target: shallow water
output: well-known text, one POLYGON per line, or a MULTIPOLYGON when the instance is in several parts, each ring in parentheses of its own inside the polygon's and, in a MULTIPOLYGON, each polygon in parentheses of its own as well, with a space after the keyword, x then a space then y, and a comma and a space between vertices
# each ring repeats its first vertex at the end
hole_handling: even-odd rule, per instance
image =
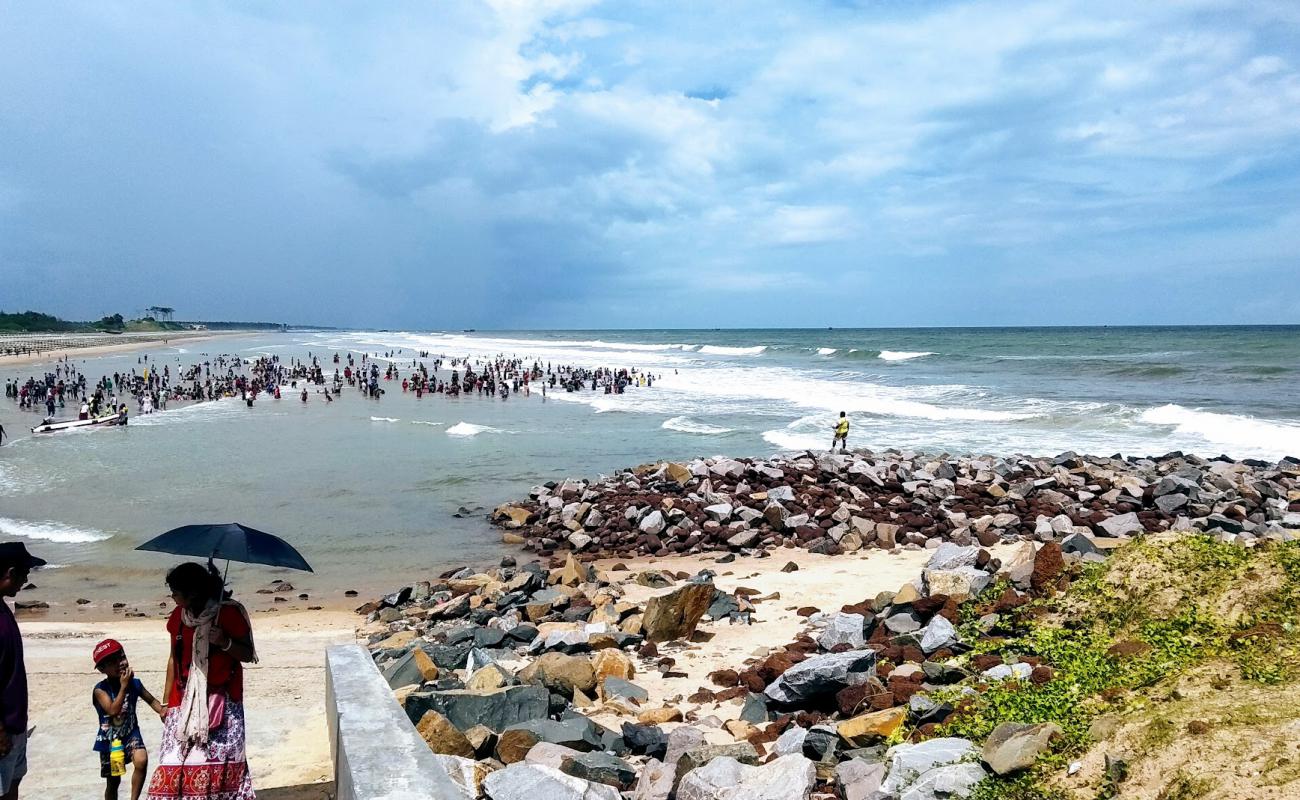
MULTIPOLYGON (((261 400, 251 410, 231 399, 133 419, 126 429, 82 430, 33 439, 25 431, 40 420, 5 400, 0 418, 16 440, 0 448, 0 539, 20 538, 60 568, 42 573, 53 603, 69 592, 140 602, 158 597, 164 559, 130 549, 159 531, 190 522, 235 520, 278 533, 298 545, 320 575, 294 579, 296 585, 327 593, 349 586, 372 591, 460 562, 495 559, 504 551, 482 514, 542 481, 598 473, 652 460, 717 454, 750 455, 828 445, 834 418, 844 409, 853 421, 850 446, 916 448, 935 451, 1052 454, 1065 450, 1141 455, 1180 450, 1211 456, 1276 458, 1300 451, 1300 327, 1263 328, 1150 328, 730 331, 609 331, 454 334, 406 332, 289 332, 148 350, 156 363, 189 364, 217 351, 289 356, 403 349, 402 365, 420 348, 449 356, 515 354, 560 363, 639 368, 661 376, 652 388, 633 388, 623 395, 549 393, 500 399, 404 395, 396 382, 378 402, 346 390, 338 403, 261 400), (461 506, 482 509, 461 519, 453 516, 461 506)), ((138 353, 79 359, 89 377, 137 367, 138 353)), ((233 569, 242 585, 261 585, 276 574, 261 568, 233 569)), ((41 374, 42 365, 0 368, 0 379, 41 374)))

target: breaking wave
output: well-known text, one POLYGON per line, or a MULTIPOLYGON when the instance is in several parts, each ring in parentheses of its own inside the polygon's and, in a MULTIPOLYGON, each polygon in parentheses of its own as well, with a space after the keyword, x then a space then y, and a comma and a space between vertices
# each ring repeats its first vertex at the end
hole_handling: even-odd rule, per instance
POLYGON ((11 536, 68 544, 89 543, 103 541, 112 538, 112 534, 94 529, 78 528, 51 521, 41 522, 30 522, 0 517, 0 535, 11 536))
POLYGON ((481 433, 504 433, 501 429, 494 428, 489 426, 479 425, 462 421, 446 429, 446 435, 468 437, 477 435, 481 433))
POLYGON ((935 355, 935 352, 923 351, 894 351, 884 350, 879 353, 878 358, 887 361, 901 361, 910 360, 927 356, 935 355))
POLYGON ((717 435, 732 432, 731 428, 716 426, 696 421, 684 416, 679 416, 668 419, 662 423, 661 428, 680 432, 705 435, 717 435))

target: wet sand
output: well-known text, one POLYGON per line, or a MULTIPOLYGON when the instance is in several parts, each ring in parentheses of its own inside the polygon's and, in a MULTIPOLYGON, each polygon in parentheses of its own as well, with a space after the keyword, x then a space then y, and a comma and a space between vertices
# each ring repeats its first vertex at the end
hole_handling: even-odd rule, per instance
MULTIPOLYGON (((109 636, 122 642, 138 676, 152 693, 161 696, 168 641, 161 619, 90 622, 38 621, 21 616, 30 693, 30 724, 36 728, 29 745, 29 773, 22 786, 23 796, 52 800, 79 800, 102 796, 104 782, 99 776, 98 756, 91 750, 97 722, 90 703, 91 690, 100 677, 93 669, 89 655, 96 641, 109 636)), ((261 662, 246 668, 245 689, 248 729, 247 750, 256 790, 281 788, 269 798, 322 798, 332 773, 325 715, 324 652, 329 645, 352 642, 358 617, 350 612, 326 611, 254 616, 253 623, 261 662)), ((150 710, 142 707, 139 719, 154 764, 161 737, 161 721, 150 710)))

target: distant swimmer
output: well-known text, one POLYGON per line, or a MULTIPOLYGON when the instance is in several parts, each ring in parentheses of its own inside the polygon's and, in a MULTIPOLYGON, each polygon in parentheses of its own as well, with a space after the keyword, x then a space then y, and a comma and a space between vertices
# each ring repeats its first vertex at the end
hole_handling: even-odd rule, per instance
POLYGON ((850 424, 845 412, 841 411, 835 430, 831 450, 833 454, 836 443, 841 443, 841 452, 847 452, 847 438, 849 431, 850 424))

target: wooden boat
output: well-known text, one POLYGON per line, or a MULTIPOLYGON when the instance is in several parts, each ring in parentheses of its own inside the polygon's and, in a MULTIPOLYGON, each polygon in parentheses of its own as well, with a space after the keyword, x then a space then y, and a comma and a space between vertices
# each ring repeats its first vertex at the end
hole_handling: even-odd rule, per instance
POLYGON ((57 432, 85 427, 114 425, 119 423, 119 416, 115 414, 101 416, 96 418, 55 421, 48 421, 38 426, 31 428, 33 434, 57 432))

